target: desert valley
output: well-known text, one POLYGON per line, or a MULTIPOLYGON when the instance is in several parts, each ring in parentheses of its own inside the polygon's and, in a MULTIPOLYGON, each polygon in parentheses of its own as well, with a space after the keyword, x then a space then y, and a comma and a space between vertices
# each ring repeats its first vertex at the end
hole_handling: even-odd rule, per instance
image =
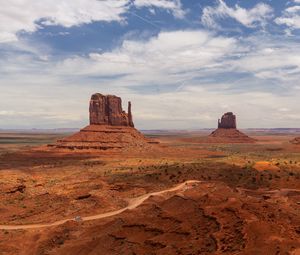
POLYGON ((300 255, 300 18, 300 0, 251 0, 10 0, 1 2, 0 13, 0 255, 300 255))
POLYGON ((130 102, 128 114, 123 111, 120 97, 94 94, 90 102, 90 125, 75 134, 49 132, 0 132, 0 199, 1 203, 0 226, 0 254, 188 254, 300 254, 300 146, 295 142, 300 130, 247 130, 247 135, 238 130, 236 115, 227 112, 220 120, 216 131, 205 130, 191 131, 155 131, 142 133, 134 128, 130 102))

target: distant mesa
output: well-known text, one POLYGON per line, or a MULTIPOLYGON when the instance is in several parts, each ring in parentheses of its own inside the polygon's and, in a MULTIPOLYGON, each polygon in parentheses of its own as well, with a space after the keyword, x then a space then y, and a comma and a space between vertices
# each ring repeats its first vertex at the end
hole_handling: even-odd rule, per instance
POLYGON ((128 114, 122 108, 122 102, 121 98, 114 95, 104 95, 97 93, 91 96, 89 108, 90 125, 82 129, 78 132, 66 138, 59 140, 54 145, 47 145, 50 147, 58 149, 75 150, 93 150, 129 150, 133 148, 144 150, 154 145, 152 144, 159 143, 145 137, 137 130, 134 127, 133 119, 131 111, 131 103, 128 101, 128 114))
POLYGON ((300 137, 297 137, 290 142, 297 145, 300 145, 300 137))
POLYGON ((236 117, 232 112, 228 112, 223 115, 221 119, 218 120, 218 129, 217 129, 209 135, 208 140, 209 142, 216 143, 254 143, 255 139, 251 138, 243 133, 237 129, 237 122, 236 117))

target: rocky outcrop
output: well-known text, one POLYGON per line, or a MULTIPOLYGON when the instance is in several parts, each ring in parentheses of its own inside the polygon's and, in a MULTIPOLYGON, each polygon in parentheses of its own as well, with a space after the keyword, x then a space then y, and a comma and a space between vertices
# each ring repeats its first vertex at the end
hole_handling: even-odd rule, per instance
POLYGON ((128 120, 129 126, 134 127, 133 119, 131 111, 131 103, 129 100, 128 105, 128 120))
POLYGON ((90 125, 100 125, 123 126, 127 126, 134 127, 131 110, 131 102, 128 103, 128 113, 124 112, 122 108, 122 102, 121 98, 113 95, 104 95, 97 93, 92 95, 90 102, 89 110, 90 118, 90 125))
POLYGON ((231 128, 219 128, 210 134, 209 138, 209 142, 216 143, 254 143, 255 141, 255 139, 251 138, 237 129, 231 128))
POLYGON ((290 142, 297 145, 300 145, 300 137, 298 137, 294 139, 290 142))
POLYGON ((218 123, 218 128, 222 128, 227 129, 233 128, 235 129, 237 128, 236 121, 236 117, 232 112, 228 112, 226 113, 222 116, 221 121, 219 118, 218 123))
POLYGON ((81 151, 86 150, 99 150, 103 151, 118 150, 127 150, 131 148, 135 148, 146 149, 148 144, 150 146, 150 140, 144 137, 139 131, 132 127, 124 126, 98 125, 89 125, 78 132, 70 136, 63 139, 57 141, 55 145, 56 148, 72 150, 77 150, 81 151))
POLYGON ((90 124, 76 133, 70 136, 57 141, 56 144, 48 145, 49 148, 77 151, 111 151, 120 150, 124 151, 131 150, 148 150, 152 148, 153 144, 157 142, 147 138, 137 130, 134 127, 131 110, 131 102, 128 102, 128 114, 122 108, 122 102, 121 98, 113 95, 104 95, 97 93, 92 95, 89 106, 90 124))
POLYGON ((217 129, 210 134, 207 140, 207 142, 212 143, 251 143, 255 142, 255 139, 249 137, 245 134, 240 131, 236 128, 237 126, 236 116, 231 112, 227 112, 222 116, 221 121, 219 118, 218 123, 218 129, 217 129))

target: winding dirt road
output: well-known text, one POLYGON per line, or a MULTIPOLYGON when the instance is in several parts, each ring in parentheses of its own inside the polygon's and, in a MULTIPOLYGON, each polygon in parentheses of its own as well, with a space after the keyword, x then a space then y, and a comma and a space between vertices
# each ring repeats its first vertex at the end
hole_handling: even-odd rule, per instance
MULTIPOLYGON (((130 200, 128 206, 119 210, 108 212, 90 216, 83 217, 79 220, 82 221, 88 221, 106 218, 112 216, 117 215, 127 210, 131 210, 138 207, 140 205, 151 196, 156 196, 161 195, 168 192, 173 192, 175 191, 188 189, 191 185, 195 183, 199 183, 201 181, 193 180, 189 180, 176 186, 172 188, 161 191, 156 192, 148 193, 136 198, 130 200)), ((50 227, 61 225, 69 221, 75 221, 75 219, 74 218, 70 218, 50 223, 39 224, 17 225, 0 225, 0 230, 19 230, 34 229, 50 227)))

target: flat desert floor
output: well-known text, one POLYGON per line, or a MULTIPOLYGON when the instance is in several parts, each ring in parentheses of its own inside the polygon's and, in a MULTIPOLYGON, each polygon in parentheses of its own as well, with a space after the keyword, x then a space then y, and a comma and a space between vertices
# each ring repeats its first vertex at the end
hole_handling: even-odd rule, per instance
POLYGON ((147 132, 146 135, 160 141, 160 152, 153 151, 136 153, 101 152, 99 153, 49 152, 34 149, 40 145, 51 143, 67 134, 0 132, 0 255, 33 254, 81 254, 122 255, 159 254, 163 255, 174 254, 261 254, 266 255, 281 254, 300 255, 300 146, 288 142, 300 134, 295 132, 253 131, 246 133, 258 141, 252 144, 214 144, 202 143, 209 131, 168 131, 163 132, 147 132))

